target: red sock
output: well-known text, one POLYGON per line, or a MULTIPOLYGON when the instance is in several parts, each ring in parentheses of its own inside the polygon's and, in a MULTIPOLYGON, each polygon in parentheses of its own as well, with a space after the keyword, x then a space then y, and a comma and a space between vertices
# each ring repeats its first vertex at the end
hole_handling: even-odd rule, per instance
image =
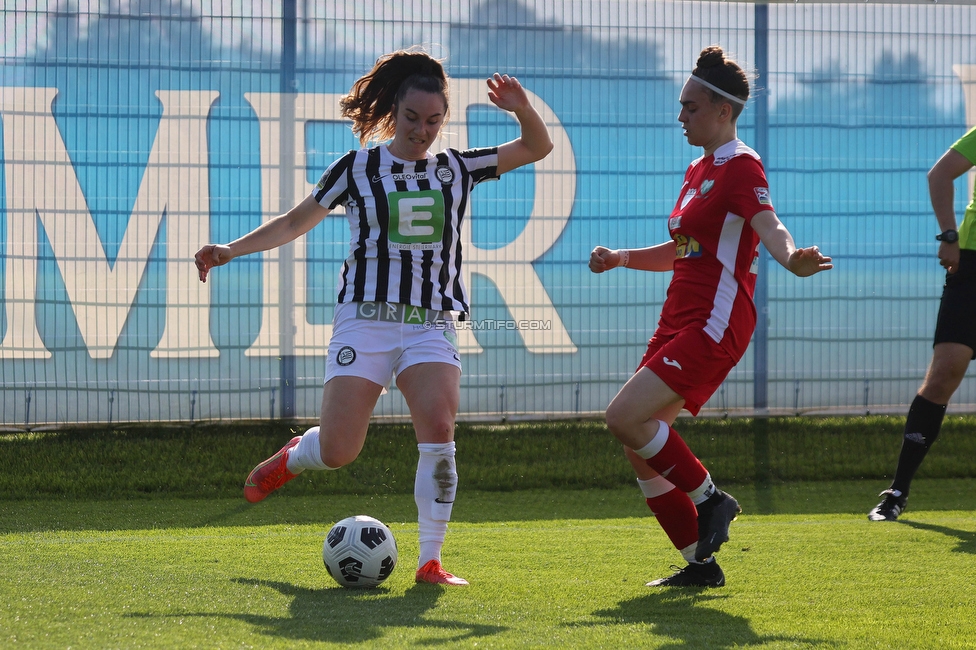
POLYGON ((672 489, 662 495, 646 499, 648 506, 675 547, 680 551, 698 542, 697 509, 687 494, 678 489, 672 489))
POLYGON ((699 489, 709 473, 673 428, 669 428, 668 438, 664 446, 657 454, 646 460, 647 464, 683 492, 687 493, 699 489))

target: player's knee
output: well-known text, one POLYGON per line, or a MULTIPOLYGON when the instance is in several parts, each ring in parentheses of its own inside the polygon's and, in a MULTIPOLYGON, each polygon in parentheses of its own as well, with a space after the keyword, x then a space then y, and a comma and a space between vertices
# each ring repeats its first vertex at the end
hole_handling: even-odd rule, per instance
POLYGON ((337 448, 332 446, 327 447, 323 445, 321 453, 323 463, 332 469, 338 469, 354 462, 358 457, 360 450, 340 447, 337 448))
POLYGON ((453 417, 445 417, 426 422, 422 425, 415 424, 415 430, 417 437, 418 443, 425 442, 439 444, 445 444, 454 440, 455 423, 453 417))
POLYGON ((627 410, 611 402, 605 413, 607 427, 613 435, 619 439, 624 440, 627 436, 628 432, 632 430, 635 424, 631 415, 627 410))

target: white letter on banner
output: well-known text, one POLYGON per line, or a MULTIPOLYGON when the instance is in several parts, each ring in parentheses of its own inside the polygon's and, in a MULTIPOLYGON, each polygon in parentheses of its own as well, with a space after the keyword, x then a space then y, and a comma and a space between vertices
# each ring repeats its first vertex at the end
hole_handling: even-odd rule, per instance
MULTIPOLYGON (((498 249, 480 249, 471 241, 471 220, 474 216, 470 206, 461 234, 464 259, 464 282, 470 289, 472 273, 477 273, 490 279, 497 287, 514 319, 553 323, 552 330, 518 330, 529 352, 546 354, 573 353, 577 350, 532 265, 554 245, 568 224, 576 193, 576 165, 571 143, 557 116, 542 99, 526 90, 530 100, 551 128, 554 147, 550 155, 534 165, 535 187, 533 208, 524 229, 515 240, 498 249)), ((450 92, 453 114, 463 118, 471 106, 490 105, 484 80, 452 78, 450 92)), ((444 145, 461 149, 468 147, 466 122, 459 121, 443 133, 444 145)), ((474 336, 472 328, 459 328, 459 350, 463 353, 479 353, 483 351, 474 336)))
POLYGON ((8 328, 0 349, 1 358, 46 358, 50 356, 37 333, 35 319, 37 217, 49 238, 82 337, 91 358, 109 358, 113 354, 142 277, 165 210, 169 214, 171 231, 167 302, 181 304, 180 314, 168 314, 159 356, 172 356, 175 345, 185 348, 178 356, 214 356, 218 353, 209 336, 209 295, 196 285, 191 252, 205 237, 208 218, 207 165, 199 154, 206 149, 206 116, 218 93, 210 91, 158 92, 164 112, 115 264, 110 266, 51 110, 58 89, 5 88, 0 91, 0 112, 13 116, 4 123, 8 213, 6 291, 8 306, 8 328), (196 311, 197 318, 188 317, 190 308, 196 311))
POLYGON ((35 157, 49 150, 61 138, 49 109, 58 90, 54 88, 0 88, 0 115, 3 119, 5 172, 6 183, 5 284, 6 332, 0 344, 0 359, 44 359, 52 357, 40 337, 35 320, 38 241, 35 189, 43 195, 61 194, 52 190, 59 187, 57 181, 66 166, 73 177, 73 169, 66 157, 49 165, 39 165, 35 157))
POLYGON ((194 256, 199 247, 210 240, 210 206, 207 119, 211 106, 220 93, 207 91, 161 91, 155 93, 163 105, 164 111, 142 183, 140 187, 133 213, 160 214, 165 210, 167 219, 166 318, 161 340, 150 355, 156 358, 190 358, 215 357, 219 355, 210 333, 210 286, 200 282, 194 262, 194 256))
MULTIPOLYGON (((280 213, 281 198, 279 189, 281 164, 279 147, 280 133, 281 95, 277 93, 245 93, 244 97, 252 106, 259 120, 263 220, 267 221, 280 213)), ((309 194, 314 185, 306 179, 306 155, 305 124, 311 121, 344 121, 339 110, 339 94, 308 94, 295 95, 294 143, 291 149, 296 153, 292 162, 294 195, 288 202, 293 205, 309 194)), ((303 235, 294 242, 294 280, 293 284, 295 313, 293 353, 298 356, 325 355, 332 332, 332 324, 310 324, 307 314, 307 290, 306 239, 303 235)), ((279 255, 278 250, 264 251, 261 328, 256 339, 246 352, 246 356, 280 356, 280 342, 279 255)))

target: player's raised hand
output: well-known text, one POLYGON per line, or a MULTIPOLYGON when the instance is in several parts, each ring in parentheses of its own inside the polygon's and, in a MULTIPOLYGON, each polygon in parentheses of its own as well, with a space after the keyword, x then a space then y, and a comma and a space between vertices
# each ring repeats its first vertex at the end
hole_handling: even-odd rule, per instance
POLYGON ((799 277, 806 277, 811 276, 819 272, 834 268, 833 267, 831 258, 823 255, 817 246, 796 249, 791 255, 789 259, 788 266, 789 270, 799 277))
POLYGON ((489 88, 488 96, 491 102, 499 108, 508 111, 513 111, 529 104, 528 96, 516 77, 496 73, 486 81, 489 88))
POLYGON ((208 275, 211 268, 225 264, 233 258, 229 247, 224 245, 214 245, 210 244, 201 248, 195 255, 195 263, 198 270, 200 281, 205 283, 208 275))

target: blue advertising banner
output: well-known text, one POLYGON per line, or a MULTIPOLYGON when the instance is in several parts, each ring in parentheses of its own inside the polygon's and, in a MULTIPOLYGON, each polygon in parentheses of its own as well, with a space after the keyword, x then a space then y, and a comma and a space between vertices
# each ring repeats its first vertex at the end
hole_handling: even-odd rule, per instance
MULTIPOLYGON (((383 53, 419 44, 444 60, 450 79, 450 117, 438 147, 490 146, 516 138, 517 122, 488 101, 485 79, 497 71, 518 77, 549 127, 555 146, 548 158, 476 188, 461 236, 472 315, 458 333, 463 361, 461 419, 585 417, 600 413, 639 362, 665 298, 670 275, 621 269, 595 276, 585 266, 592 247, 639 248, 664 241, 685 168, 700 152, 686 143, 677 120, 679 92, 703 46, 718 43, 753 74, 753 96, 739 120, 739 137, 762 154, 777 212, 801 246, 816 244, 835 261, 834 271, 800 280, 764 257, 760 273, 760 326, 750 352, 706 406, 704 413, 805 412, 898 409, 910 402, 928 360, 941 285, 925 172, 976 119, 976 7, 960 5, 588 1, 336 2, 128 2, 125 13, 87 2, 5 4, 0 99, 0 426, 13 428, 72 423, 317 417, 339 269, 350 249, 349 227, 341 209, 294 244, 217 268, 206 285, 198 281, 192 255, 205 243, 231 241, 305 198, 330 162, 360 145, 339 113, 338 101, 383 53)), ((377 417, 404 418, 403 400, 392 385, 376 410, 377 417)), ((972 192, 972 179, 956 184, 959 219, 972 192)), ((969 379, 955 396, 960 405, 976 404, 969 379)))

